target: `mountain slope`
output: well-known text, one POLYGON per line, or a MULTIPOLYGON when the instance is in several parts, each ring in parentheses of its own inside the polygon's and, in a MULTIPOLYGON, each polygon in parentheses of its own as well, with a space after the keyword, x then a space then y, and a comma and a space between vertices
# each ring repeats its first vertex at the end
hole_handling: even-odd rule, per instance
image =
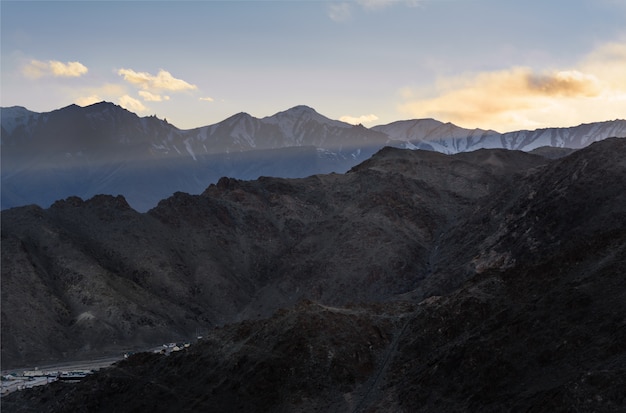
POLYGON ((386 125, 375 126, 371 129, 387 134, 391 139, 403 142, 405 148, 432 150, 449 154, 487 148, 500 148, 517 150, 530 151, 543 146, 579 149, 585 147, 591 143, 611 137, 626 137, 626 120, 618 120, 581 125, 567 128, 549 128, 533 130, 523 130, 501 134, 495 131, 477 129, 471 130, 460 128, 450 123, 444 123, 431 119, 420 119, 416 120, 399 121, 386 125))
MULTIPOLYGON (((114 351, 124 345, 146 345, 176 336, 189 336, 196 328, 222 324, 244 318, 264 317, 305 297, 335 306, 357 301, 383 301, 400 298, 418 301, 429 296, 449 293, 478 272, 515 267, 516 263, 551 254, 566 240, 576 240, 605 229, 603 222, 587 228, 579 223, 603 203, 602 216, 621 210, 620 180, 616 178, 597 188, 591 183, 598 179, 608 180, 617 161, 596 153, 596 148, 610 148, 617 154, 622 153, 624 140, 613 139, 555 161, 521 152, 486 150, 452 156, 431 152, 386 148, 345 175, 331 174, 293 180, 274 178, 245 181, 224 178, 200 195, 177 193, 144 215, 133 211, 122 197, 99 196, 85 202, 76 197, 57 202, 49 210, 33 207, 14 209, 2 212, 2 242, 3 324, 11 333, 3 339, 3 360, 9 364, 64 357, 63 353, 114 351), (47 319, 37 320, 38 310, 22 311, 23 303, 33 301, 54 310, 47 319), (559 185, 578 191, 570 195, 555 190, 559 185), (545 210, 531 213, 526 210, 536 202, 545 210), (568 166, 574 160, 586 168, 568 166), (545 185, 544 176, 554 180, 545 185)), ((619 215, 604 224, 619 229, 619 215)))
POLYGON ((470 151, 482 148, 501 148, 498 133, 494 131, 477 129, 472 130, 461 128, 450 123, 443 123, 433 119, 417 119, 415 120, 397 121, 389 124, 376 126, 371 129, 387 134, 392 139, 403 142, 405 147, 409 149, 419 149, 430 150, 450 154, 466 151, 470 151))
POLYGON ((47 113, 36 113, 20 107, 2 108, 2 163, 2 209, 31 204, 47 207, 57 200, 72 196, 89 198, 98 194, 123 195, 134 209, 144 212, 153 207, 162 199, 178 191, 199 194, 210 184, 225 176, 241 179, 255 179, 261 176, 296 178, 331 172, 343 173, 368 158, 385 145, 414 149, 435 150, 446 154, 487 148, 500 148, 530 150, 544 145, 579 148, 610 136, 626 136, 626 121, 603 122, 570 128, 556 128, 500 134, 494 131, 470 130, 428 119, 395 122, 370 129, 330 119, 303 104, 261 119, 241 112, 216 124, 183 131, 155 116, 140 117, 114 104, 102 102, 85 107, 73 105, 47 113))
MULTIPOLYGON (((468 271, 459 272, 453 283, 437 277, 452 264, 437 258, 447 253, 445 246, 437 247, 445 233, 474 208, 476 203, 515 179, 516 174, 547 163, 544 158, 519 152, 509 154, 516 162, 488 164, 481 159, 387 148, 348 174, 317 175, 301 179, 261 178, 253 182, 224 178, 198 196, 178 192, 144 215, 133 211, 122 197, 98 196, 86 201, 75 197, 59 201, 46 210, 36 207, 16 208, 2 212, 3 325, 11 329, 11 338, 39 344, 27 346, 5 343, 2 348, 6 360, 13 359, 15 363, 62 355, 62 347, 88 353, 96 350, 100 330, 114 341, 139 345, 172 334, 190 334, 197 326, 218 325, 238 319, 269 315, 278 308, 308 297, 330 304, 344 304, 349 301, 380 301, 411 292, 424 295, 443 292, 470 275, 468 271), (35 330, 16 310, 31 299, 59 310, 47 326, 35 330), (87 343, 70 339, 88 327, 87 343), (89 325, 76 324, 85 312, 93 316, 89 325), (39 290, 24 289, 19 280, 26 278, 39 290)), ((101 350, 118 348, 110 342, 101 342, 101 350)))
POLYGON ((386 148, 348 173, 293 180, 272 178, 244 181, 224 178, 198 196, 178 193, 144 215, 131 210, 122 198, 101 196, 85 202, 72 197, 45 210, 31 206, 2 212, 2 365, 62 356, 62 349, 77 355, 120 349, 106 340, 143 344, 177 334, 188 337, 196 327, 212 327, 204 341, 170 357, 143 353, 72 386, 58 384, 1 398, 3 410, 68 411, 195 411, 199 410, 292 411, 586 411, 617 412, 623 410, 626 369, 626 294, 623 269, 626 264, 626 139, 607 139, 554 161, 517 151, 485 150, 454 155, 386 148))
POLYGON ((3 398, 3 408, 13 412, 25 406, 38 411, 156 411, 240 410, 253 412, 306 411, 402 412, 531 411, 621 412, 625 405, 623 389, 626 384, 626 319, 626 294, 623 269, 626 264, 626 229, 623 175, 626 171, 624 140, 611 140, 595 144, 561 161, 554 162, 520 179, 519 189, 512 189, 479 208, 455 234, 476 231, 495 248, 509 251, 510 260, 485 267, 450 294, 410 302, 387 302, 374 305, 354 305, 340 308, 307 301, 264 320, 239 322, 210 332, 206 339, 183 352, 168 356, 140 354, 68 388, 60 383, 3 398), (485 226, 487 215, 493 222, 485 226))
POLYGON ((159 200, 178 191, 199 193, 224 175, 242 179, 254 179, 263 175, 289 177, 303 177, 317 173, 342 172, 370 156, 386 142, 386 136, 366 129, 331 120, 306 107, 297 107, 264 119, 258 119, 246 114, 238 114, 215 125, 184 131, 154 117, 141 118, 113 104, 103 102, 82 108, 75 105, 44 114, 37 114, 22 108, 2 108, 2 124, 7 126, 2 132, 2 208, 33 204, 47 207, 57 200, 70 196, 89 198, 101 193, 114 195, 123 194, 134 208, 145 211, 155 206, 159 200))
POLYGON ((2 108, 3 140, 3 150, 9 151, 11 166, 23 163, 22 159, 15 159, 17 154, 24 156, 44 152, 77 162, 84 161, 130 159, 134 160, 157 159, 173 156, 183 156, 192 159, 202 155, 229 153, 259 149, 277 149, 296 146, 311 146, 333 150, 347 147, 374 145, 378 148, 387 142, 387 136, 361 127, 356 129, 359 133, 351 132, 354 126, 324 117, 311 108, 304 106, 298 106, 262 119, 257 119, 246 113, 239 113, 216 124, 189 130, 181 130, 170 124, 153 116, 142 118, 112 103, 102 102, 84 107, 73 105, 47 113, 35 113, 19 107, 2 108))

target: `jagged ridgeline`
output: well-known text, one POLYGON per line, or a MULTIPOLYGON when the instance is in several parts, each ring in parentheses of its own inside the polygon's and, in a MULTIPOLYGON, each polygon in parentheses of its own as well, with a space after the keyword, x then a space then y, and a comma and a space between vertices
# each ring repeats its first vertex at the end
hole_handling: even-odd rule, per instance
POLYGON ((343 174, 323 174, 295 179, 265 177, 249 181, 225 177, 198 194, 176 193, 143 214, 132 209, 123 196, 70 197, 44 209, 33 205, 2 211, 2 367, 114 353, 131 346, 140 348, 193 336, 200 327, 208 332, 200 343, 170 356, 142 353, 71 386, 59 383, 1 398, 3 411, 234 411, 425 411, 622 411, 626 400, 626 324, 626 139, 608 138, 564 156, 546 156, 502 149, 486 149, 452 155, 387 147, 343 174))
POLYGON ((485 148, 501 148, 531 151, 544 146, 577 149, 604 138, 626 136, 626 121, 622 120, 589 124, 568 128, 556 128, 506 133, 478 129, 470 130, 431 119, 408 120, 367 128, 330 119, 305 106, 300 106, 260 119, 242 112, 213 125, 183 131, 156 116, 140 117, 114 104, 102 102, 86 107, 72 105, 52 112, 36 113, 21 107, 1 108, 2 146, 2 209, 31 204, 47 207, 57 200, 76 195, 84 199, 100 194, 123 195, 133 209, 144 212, 154 207, 158 201, 180 191, 196 195, 223 176, 248 180, 264 176, 298 178, 333 172, 343 173, 367 159, 384 146, 436 151, 448 154, 485 148))

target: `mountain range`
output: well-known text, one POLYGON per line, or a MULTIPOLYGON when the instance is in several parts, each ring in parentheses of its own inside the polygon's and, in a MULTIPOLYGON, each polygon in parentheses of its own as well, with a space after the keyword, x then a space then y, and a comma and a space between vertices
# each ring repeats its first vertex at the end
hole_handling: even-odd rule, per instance
POLYGON ((141 117, 111 103, 102 102, 84 107, 73 105, 47 113, 36 113, 22 107, 6 107, 1 109, 2 187, 1 209, 31 204, 47 207, 57 200, 73 195, 86 199, 98 194, 123 195, 134 209, 143 212, 152 208, 162 199, 178 191, 199 194, 210 184, 225 176, 238 179, 255 179, 261 176, 296 178, 331 172, 342 173, 367 159, 384 146, 413 149, 423 149, 449 154, 487 148, 500 148, 531 151, 545 146, 578 149, 605 137, 626 137, 626 120, 619 120, 587 124, 569 128, 555 128, 505 133, 478 129, 470 130, 431 119, 408 120, 367 128, 330 119, 305 106, 300 106, 260 119, 245 113, 236 114, 216 124, 183 131, 155 116, 141 117))
POLYGON ((224 177, 198 194, 177 192, 143 214, 133 209, 123 196, 68 197, 45 208, 33 205, 2 211, 2 362, 4 366, 41 365, 55 361, 102 356, 195 337, 197 331, 204 331, 203 339, 186 350, 170 355, 139 353, 76 384, 59 383, 2 397, 2 411, 78 412, 185 411, 311 412, 320 411, 384 412, 624 411, 626 378, 626 139, 606 138, 563 156, 491 148, 453 154, 386 147, 344 173, 319 174, 301 178, 261 177, 250 181, 224 177))

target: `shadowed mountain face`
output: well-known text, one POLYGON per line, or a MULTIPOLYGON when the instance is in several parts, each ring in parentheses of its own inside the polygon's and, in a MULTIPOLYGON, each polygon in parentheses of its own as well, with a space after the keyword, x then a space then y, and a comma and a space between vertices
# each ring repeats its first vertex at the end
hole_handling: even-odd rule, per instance
POLYGON ((103 102, 83 108, 75 105, 46 113, 35 113, 19 107, 2 108, 2 209, 31 204, 47 207, 57 200, 71 196, 90 198, 98 194, 122 194, 135 209, 144 212, 153 207, 162 199, 178 191, 198 194, 221 177, 228 176, 240 179, 255 179, 260 176, 303 177, 318 173, 343 172, 369 157, 389 141, 385 134, 326 118, 309 107, 299 106, 263 119, 258 119, 244 113, 237 114, 217 124, 190 130, 182 130, 154 116, 142 118, 114 104, 103 102))
MULTIPOLYGON (((278 308, 293 304, 304 298, 340 305, 352 301, 381 301, 412 292, 418 295, 438 294, 449 289, 450 277, 440 278, 434 275, 460 263, 439 259, 448 252, 441 240, 489 194, 519 178, 515 175, 545 164, 547 159, 519 152, 496 151, 452 156, 387 148, 347 174, 317 175, 302 179, 261 178, 253 182, 224 178, 200 195, 179 193, 160 202, 156 208, 144 214, 133 211, 122 197, 98 196, 86 201, 75 197, 56 202, 47 210, 32 206, 8 210, 2 213, 3 330, 5 362, 10 364, 118 348, 125 345, 146 345, 176 337, 188 337, 196 328, 217 325, 244 318, 268 316, 278 308), (37 313, 46 308, 47 321, 37 328, 37 313), (28 301, 34 301, 36 306, 21 310, 28 301)), ((462 280, 473 271, 468 267, 454 272, 454 280, 462 280)))
MULTIPOLYGON (((413 149, 424 149, 449 154, 486 148, 501 148, 527 151, 546 146, 553 148, 583 148, 592 142, 612 136, 626 137, 626 120, 593 123, 570 128, 555 128, 500 134, 494 131, 470 130, 431 119, 400 121, 367 129, 361 125, 355 126, 325 117, 308 106, 299 106, 259 119, 245 113, 236 114, 216 124, 184 131, 154 116, 140 117, 114 104, 102 102, 85 107, 73 105, 47 113, 36 113, 21 107, 1 108, 2 163, 2 209, 33 204, 46 208, 55 201, 70 196, 78 196, 84 199, 100 194, 123 195, 134 209, 144 212, 154 207, 160 200, 178 192, 200 194, 210 183, 216 183, 223 176, 249 180, 264 176, 300 178, 316 174, 343 173, 369 158, 385 145, 413 149)), ((558 156, 556 150, 537 152, 548 156, 558 156)))
POLYGON ((197 327, 211 329, 205 340, 183 352, 168 356, 141 354, 72 386, 59 384, 2 398, 2 408, 13 412, 24 406, 36 411, 389 411, 621 411, 626 373, 626 282, 626 140, 609 138, 555 161, 517 151, 484 150, 454 155, 386 148, 345 174, 318 175, 303 179, 262 178, 251 182, 224 178, 198 196, 177 193, 143 215, 131 209, 122 197, 68 198, 45 210, 33 206, 2 212, 2 366, 85 356, 190 337, 197 327))

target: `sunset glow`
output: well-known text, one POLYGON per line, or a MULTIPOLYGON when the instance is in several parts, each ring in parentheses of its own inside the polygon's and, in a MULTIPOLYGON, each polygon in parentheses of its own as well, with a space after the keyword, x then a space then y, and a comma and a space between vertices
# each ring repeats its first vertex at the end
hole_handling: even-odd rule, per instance
POLYGON ((580 0, 568 2, 566 8, 544 2, 449 1, 439 0, 421 1, 358 0, 333 2, 223 2, 2 2, 2 106, 20 105, 37 112, 49 111, 74 103, 85 106, 106 99, 142 116, 156 114, 185 129, 216 123, 240 111, 262 118, 302 103, 329 117, 368 126, 412 118, 432 118, 466 127, 505 131, 577 124, 626 117, 626 7, 623 2, 580 0))

